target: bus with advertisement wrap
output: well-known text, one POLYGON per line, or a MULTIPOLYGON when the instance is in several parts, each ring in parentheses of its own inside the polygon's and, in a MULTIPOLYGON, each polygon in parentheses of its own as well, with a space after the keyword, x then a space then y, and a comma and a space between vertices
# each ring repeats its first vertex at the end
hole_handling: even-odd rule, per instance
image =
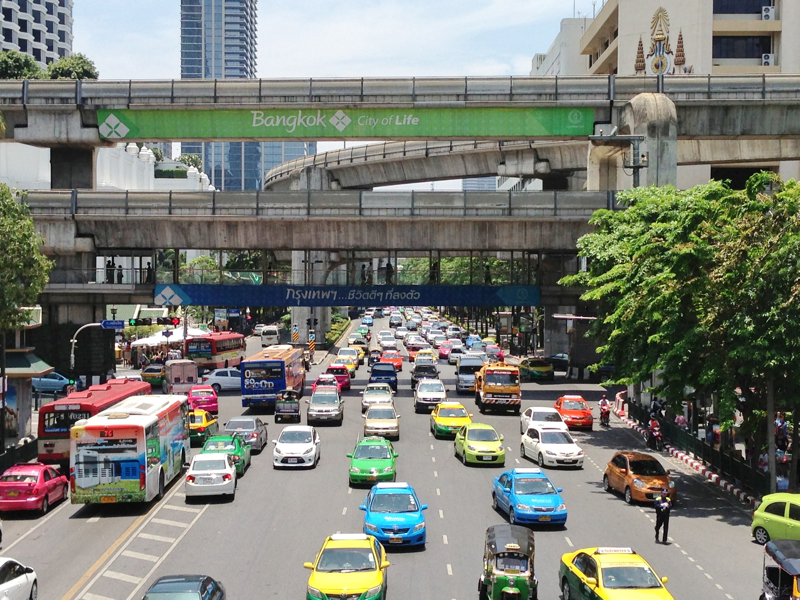
POLYGON ((198 336, 191 337, 184 342, 184 357, 192 360, 197 364, 201 374, 206 371, 222 368, 235 367, 240 364, 245 352, 245 339, 242 334, 228 331, 214 332, 198 336))
POLYGON ((242 402, 243 407, 253 406, 274 409, 277 393, 286 389, 294 389, 301 397, 304 391, 305 379, 304 354, 302 348, 285 345, 275 345, 262 350, 258 353, 242 361, 240 368, 242 378, 241 382, 242 402))
POLYGON ((40 462, 62 464, 66 467, 69 461, 70 439, 69 435, 70 429, 76 421, 88 419, 130 397, 151 393, 151 385, 144 381, 129 379, 112 379, 103 384, 92 386, 85 390, 71 393, 64 398, 42 406, 39 412, 38 429, 38 458, 40 462))
POLYGON ((128 399, 88 419, 76 422, 70 433, 70 497, 73 504, 146 502, 163 496, 166 485, 181 474, 190 452, 189 409, 187 397, 183 395, 144 395, 128 399))

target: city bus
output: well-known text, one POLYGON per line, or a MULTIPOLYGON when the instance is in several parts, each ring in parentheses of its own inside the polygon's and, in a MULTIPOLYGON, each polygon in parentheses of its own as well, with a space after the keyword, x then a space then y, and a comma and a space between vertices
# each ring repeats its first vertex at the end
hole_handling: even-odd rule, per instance
POLYGON ((190 451, 189 408, 187 397, 183 395, 144 395, 127 399, 88 419, 77 421, 70 431, 70 473, 71 503, 76 504, 146 502, 162 496, 166 485, 180 475, 190 451))
POLYGON ((39 412, 38 429, 39 449, 38 458, 40 462, 62 464, 66 467, 69 461, 69 430, 77 420, 88 419, 130 397, 151 393, 151 384, 144 381, 129 379, 111 379, 104 384, 96 385, 79 392, 74 392, 59 400, 42 406, 39 412))
POLYGON ((277 393, 285 389, 294 389, 302 398, 305 382, 305 373, 303 348, 286 345, 275 345, 262 350, 258 353, 241 362, 241 377, 242 407, 248 407, 253 406, 274 409, 277 393))
POLYGON ((192 337, 185 341, 184 357, 193 360, 198 366, 202 374, 203 372, 221 368, 236 367, 241 363, 245 350, 245 339, 243 335, 238 333, 225 331, 209 333, 201 336, 192 337))

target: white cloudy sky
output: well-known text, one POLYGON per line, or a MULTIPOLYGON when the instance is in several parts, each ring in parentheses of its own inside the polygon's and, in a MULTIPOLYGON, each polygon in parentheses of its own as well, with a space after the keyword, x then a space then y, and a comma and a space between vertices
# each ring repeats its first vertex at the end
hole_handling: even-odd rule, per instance
MULTIPOLYGON (((258 0, 258 76, 263 78, 284 77, 528 75, 533 54, 546 51, 557 33, 560 19, 573 16, 573 0, 258 0)), ((76 0, 74 7, 74 50, 85 54, 95 61, 103 79, 155 79, 180 77, 180 0, 76 0)), ((593 0, 574 0, 575 11, 592 16, 593 0)), ((596 0, 598 12, 604 0, 596 0)), ((326 144, 320 149, 327 149, 338 144, 326 144)))

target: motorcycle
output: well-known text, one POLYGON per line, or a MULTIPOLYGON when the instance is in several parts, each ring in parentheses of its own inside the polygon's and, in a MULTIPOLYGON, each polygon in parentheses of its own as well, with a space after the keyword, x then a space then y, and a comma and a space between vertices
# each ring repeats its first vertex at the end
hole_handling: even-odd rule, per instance
POLYGON ((663 450, 663 440, 661 432, 659 427, 652 427, 648 429, 645 435, 645 438, 648 448, 659 451, 663 450))
POLYGON ((610 406, 601 406, 600 409, 600 424, 609 428, 610 424, 610 406))

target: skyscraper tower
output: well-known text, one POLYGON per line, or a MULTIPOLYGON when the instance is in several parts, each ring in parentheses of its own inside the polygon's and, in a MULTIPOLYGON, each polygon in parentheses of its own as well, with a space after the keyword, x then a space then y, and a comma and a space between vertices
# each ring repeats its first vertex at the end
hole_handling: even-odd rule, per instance
MULTIPOLYGON (((209 79, 256 78, 257 0, 181 0, 181 79, 200 78, 209 79)), ((204 172, 208 175, 213 186, 222 190, 246 190, 261 189, 264 176, 269 169, 285 161, 315 153, 316 142, 183 142, 181 146, 183 154, 196 154, 202 157, 204 172)))
POLYGON ((2 0, 2 40, 0 40, 0 50, 15 50, 32 55, 42 67, 61 58, 72 54, 73 32, 73 20, 72 16, 73 0, 2 0))

